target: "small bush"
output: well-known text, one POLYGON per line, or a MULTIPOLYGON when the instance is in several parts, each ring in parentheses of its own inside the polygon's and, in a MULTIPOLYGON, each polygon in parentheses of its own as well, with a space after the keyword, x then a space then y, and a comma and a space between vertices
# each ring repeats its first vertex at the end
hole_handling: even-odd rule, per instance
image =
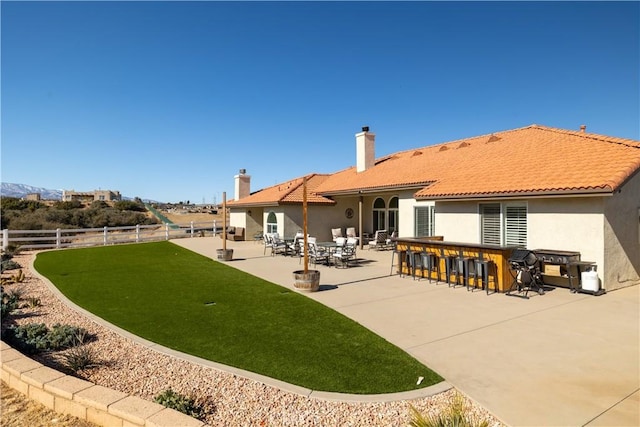
POLYGON ((5 293, 4 287, 0 287, 1 305, 1 314, 2 320, 13 311, 19 308, 19 304, 21 296, 19 291, 14 291, 9 293, 5 293))
POLYGON ((199 419, 203 418, 204 414, 203 408, 197 404, 193 398, 187 397, 176 392, 171 389, 167 389, 154 398, 154 402, 158 403, 168 408, 173 409, 190 416, 199 419))
POLYGON ((18 347, 28 353, 35 353, 47 351, 65 349, 80 344, 86 340, 87 334, 86 330, 75 326, 55 324, 51 330, 44 324, 35 324, 31 323, 18 326, 13 326, 7 329, 7 337, 9 341, 14 343, 18 347))
POLYGON ((82 370, 95 367, 99 365, 98 361, 93 350, 85 345, 79 345, 70 348, 62 355, 64 367, 75 373, 82 370))
POLYGON ((7 259, 9 260, 3 260, 1 263, 1 272, 7 271, 10 270, 20 269, 21 267, 19 264, 11 259, 7 259))
POLYGON ((46 336, 49 331, 44 323, 36 324, 32 323, 18 326, 13 326, 7 329, 6 336, 9 341, 14 344, 20 349, 28 353, 35 353, 47 350, 48 344, 46 336))
POLYGON ((85 329, 79 327, 68 325, 55 324, 49 332, 47 337, 49 344, 49 349, 54 350, 67 348, 81 344, 86 340, 87 332, 85 329))
POLYGON ((440 413, 436 415, 423 415, 414 407, 410 405, 411 415, 411 420, 409 424, 412 427, 489 427, 488 420, 480 420, 475 416, 468 413, 468 408, 465 404, 464 400, 461 395, 457 394, 451 400, 448 407, 440 413))
POLYGON ((34 308, 42 306, 40 298, 34 297, 30 296, 32 297, 28 297, 25 299, 26 303, 26 307, 30 308, 34 308))

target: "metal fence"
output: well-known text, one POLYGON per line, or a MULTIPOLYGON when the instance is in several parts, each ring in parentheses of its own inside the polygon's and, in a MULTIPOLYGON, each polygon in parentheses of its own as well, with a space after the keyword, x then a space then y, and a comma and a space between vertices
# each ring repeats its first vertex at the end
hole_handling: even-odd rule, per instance
POLYGON ((81 229, 31 230, 12 230, 6 229, 1 231, 2 250, 7 250, 10 246, 18 246, 22 249, 43 249, 77 247, 102 246, 123 243, 131 243, 166 240, 189 237, 211 235, 215 235, 221 232, 221 227, 218 227, 215 220, 211 222, 191 222, 187 224, 173 224, 125 226, 81 229))

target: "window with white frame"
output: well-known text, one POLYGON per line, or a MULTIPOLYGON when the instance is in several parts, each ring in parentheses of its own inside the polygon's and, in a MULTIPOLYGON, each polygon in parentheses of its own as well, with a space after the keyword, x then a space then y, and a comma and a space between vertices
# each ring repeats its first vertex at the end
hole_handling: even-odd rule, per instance
POLYGON ((487 244, 527 247, 527 206, 523 203, 488 203, 479 205, 481 228, 481 244, 487 244))
POLYGON ((270 211, 267 217, 267 225, 266 230, 267 228, 267 233, 275 233, 278 231, 277 228, 277 218, 275 213, 270 211))
POLYGON ((388 225, 387 229, 390 234, 398 230, 399 208, 399 197, 392 197, 389 202, 388 215, 388 225))
POLYGON ((416 237, 420 237, 433 236, 435 232, 435 206, 421 206, 419 207, 415 207, 415 228, 414 232, 416 237))
POLYGON ((378 230, 382 230, 386 229, 386 205, 384 199, 378 198, 374 201, 373 210, 373 228, 374 232, 378 230))

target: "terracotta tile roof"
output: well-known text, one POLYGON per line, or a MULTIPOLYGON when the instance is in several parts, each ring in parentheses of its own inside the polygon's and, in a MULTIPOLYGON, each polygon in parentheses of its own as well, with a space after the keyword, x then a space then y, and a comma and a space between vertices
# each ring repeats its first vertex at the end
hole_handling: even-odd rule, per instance
POLYGON ((376 160, 375 167, 357 174, 355 166, 336 173, 327 178, 316 190, 323 195, 344 194, 398 188, 417 188, 416 199, 434 199, 554 194, 563 194, 614 191, 640 169, 640 141, 612 137, 535 125, 526 127, 399 152, 376 160))
MULTIPOLYGON (((232 200, 228 202, 229 206, 234 207, 264 205, 270 205, 303 203, 303 176, 295 179, 260 190, 245 197, 239 200, 232 200)), ((310 174, 305 177, 307 177, 307 202, 310 204, 335 204, 335 201, 317 194, 316 188, 330 176, 326 174, 310 174)))

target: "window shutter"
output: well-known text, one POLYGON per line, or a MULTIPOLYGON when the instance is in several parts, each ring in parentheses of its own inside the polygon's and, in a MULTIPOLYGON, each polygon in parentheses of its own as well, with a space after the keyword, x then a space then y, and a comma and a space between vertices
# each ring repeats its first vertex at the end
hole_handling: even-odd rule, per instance
POLYGON ((481 232, 482 244, 486 244, 501 245, 501 225, 500 212, 501 214, 500 204, 485 204, 481 206, 481 232))
POLYGON ((526 206, 506 206, 505 215, 505 245, 514 245, 523 247, 527 247, 527 210, 526 206))
POLYGON ((415 236, 418 237, 432 236, 434 231, 434 212, 435 210, 433 206, 429 206, 425 207, 415 207, 415 236))

